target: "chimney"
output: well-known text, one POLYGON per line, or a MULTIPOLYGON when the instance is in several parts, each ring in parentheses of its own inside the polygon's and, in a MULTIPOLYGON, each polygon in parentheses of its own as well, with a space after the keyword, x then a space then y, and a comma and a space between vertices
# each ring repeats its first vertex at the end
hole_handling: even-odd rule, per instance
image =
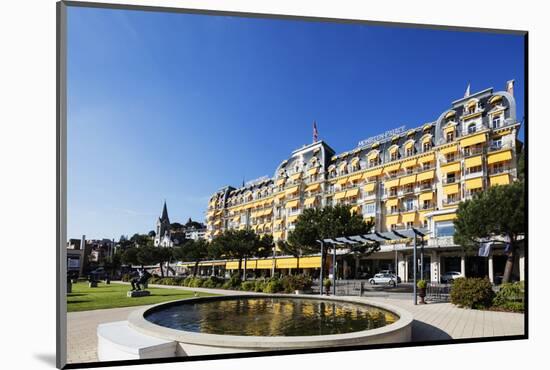
POLYGON ((515 79, 514 81, 513 79, 506 82, 506 91, 513 96, 514 96, 514 87, 515 79))
POLYGON ((86 242, 85 235, 82 235, 80 249, 85 250, 85 244, 86 242))

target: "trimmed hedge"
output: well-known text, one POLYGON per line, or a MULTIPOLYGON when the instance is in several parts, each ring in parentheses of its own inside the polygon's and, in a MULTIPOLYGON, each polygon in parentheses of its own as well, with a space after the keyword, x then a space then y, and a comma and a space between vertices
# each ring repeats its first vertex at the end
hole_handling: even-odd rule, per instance
MULTIPOLYGON (((185 278, 179 277, 166 277, 162 278, 158 276, 154 276, 149 279, 150 284, 166 285, 190 287, 195 288, 199 287, 208 288, 219 288, 248 291, 270 293, 277 293, 282 292, 291 293, 297 290, 306 290, 310 289, 312 285, 312 281, 311 277, 304 275, 289 275, 281 277, 274 277, 267 279, 262 278, 255 280, 249 280, 242 282, 238 274, 234 274, 230 279, 226 280, 222 278, 211 276, 207 278, 189 276, 185 278)), ((122 281, 128 281, 132 279, 130 275, 122 277, 128 279, 122 281)))
POLYGON ((452 303, 460 307, 463 307, 479 309, 490 307, 492 305, 494 294, 491 282, 486 278, 456 278, 453 283, 450 294, 452 303))
POLYGON ((524 282, 507 283, 502 285, 499 290, 496 294, 493 300, 493 305, 507 310, 518 312, 524 312, 524 305, 525 295, 524 282))

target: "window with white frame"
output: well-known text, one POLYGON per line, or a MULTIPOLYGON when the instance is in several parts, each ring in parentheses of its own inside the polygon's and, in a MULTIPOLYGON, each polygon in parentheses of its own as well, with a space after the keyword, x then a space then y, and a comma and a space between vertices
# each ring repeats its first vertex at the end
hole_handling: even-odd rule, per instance
POLYGON ((501 125, 501 116, 500 114, 498 115, 493 116, 492 121, 492 128, 495 129, 499 128, 501 125))
POLYGON ((476 129, 476 125, 477 124, 473 123, 469 125, 468 124, 467 132, 468 130, 468 134, 470 134, 475 133, 477 128, 476 129))

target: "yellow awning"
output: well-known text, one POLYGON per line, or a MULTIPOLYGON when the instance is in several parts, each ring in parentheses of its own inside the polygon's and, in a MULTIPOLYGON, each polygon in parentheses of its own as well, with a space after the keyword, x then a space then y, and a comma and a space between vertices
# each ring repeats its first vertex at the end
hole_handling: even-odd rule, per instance
POLYGON ((423 202, 424 201, 428 200, 432 200, 434 195, 434 193, 432 192, 426 192, 428 193, 424 193, 420 194, 419 199, 419 201, 423 202))
POLYGON ((404 147, 406 150, 410 148, 414 145, 414 141, 407 141, 404 146, 404 147))
POLYGON ((317 167, 309 169, 307 173, 309 177, 310 176, 311 176, 317 173, 319 168, 317 167))
POLYGON ((402 163, 401 164, 401 168, 404 169, 406 168, 415 166, 417 163, 417 159, 411 159, 413 160, 408 160, 402 163))
POLYGON ((285 208, 296 208, 298 205, 298 200, 292 200, 294 201, 290 201, 286 203, 285 208))
POLYGON ((301 178, 302 174, 303 173, 300 172, 296 173, 290 176, 290 180, 295 181, 301 178))
POLYGON ((417 181, 419 182, 427 180, 433 179, 435 174, 435 170, 431 170, 429 171, 423 172, 417 175, 417 181))
POLYGON ((350 213, 360 213, 359 211, 360 207, 361 206, 354 206, 350 208, 350 213))
POLYGON ((447 185, 443 187, 443 191, 445 195, 457 194, 459 191, 459 185, 457 184, 450 184, 452 185, 447 185))
POLYGON ((450 126, 446 126, 443 130, 443 131, 445 135, 451 132, 454 132, 455 128, 455 125, 448 125, 450 126))
POLYGON ((346 196, 347 198, 352 197, 356 197, 358 195, 359 191, 359 189, 357 188, 349 190, 346 192, 346 196))
POLYGON ((510 182, 510 178, 509 174, 505 173, 506 174, 502 174, 495 176, 491 176, 490 179, 490 186, 501 185, 508 185, 510 182))
POLYGON ((397 206, 398 202, 398 199, 396 198, 394 199, 388 199, 386 202, 386 207, 389 208, 393 206, 397 206))
POLYGON ((246 268, 249 269, 255 269, 256 267, 257 261, 255 260, 247 260, 246 263, 246 268))
POLYGON ((401 186, 410 184, 415 182, 416 180, 416 175, 409 175, 411 176, 407 176, 400 179, 399 185, 401 186))
POLYGON ((425 163, 430 162, 435 160, 435 155, 433 152, 432 154, 420 157, 419 159, 418 157, 418 163, 422 164, 425 163))
POLYGON ((352 166, 357 164, 359 161, 360 160, 359 157, 354 157, 350 162, 350 163, 352 166))
POLYGON ((316 198, 317 197, 312 197, 305 199, 304 204, 305 205, 310 205, 314 203, 316 198))
POLYGON ((366 192, 370 192, 374 191, 376 183, 372 182, 373 183, 369 183, 364 186, 363 189, 366 192))
POLYGON ((281 178, 277 180, 275 184, 276 186, 280 186, 284 184, 286 180, 285 178, 281 178))
POLYGON ((236 222, 240 221, 240 216, 237 216, 233 218, 233 221, 236 222))
POLYGON ((271 269, 273 266, 273 259, 260 259, 262 260, 257 260, 256 270, 257 269, 271 269))
POLYGON ((286 192, 287 195, 290 195, 298 192, 298 186, 294 186, 292 187, 287 189, 286 192))
POLYGON ((275 220, 275 225, 279 225, 283 223, 283 219, 279 219, 275 220))
POLYGON ((397 164, 394 164, 384 167, 384 172, 386 173, 398 170, 400 168, 400 164, 399 163, 395 163, 397 164))
POLYGON ((421 140, 422 144, 427 143, 425 142, 430 142, 432 138, 432 136, 430 135, 425 135, 421 140))
POLYGON ((498 163, 499 162, 508 161, 512 159, 512 154, 511 150, 507 150, 502 152, 491 154, 488 157, 488 164, 498 163))
POLYGON ((218 221, 217 219, 214 223, 215 226, 221 225, 222 221, 218 219, 218 221))
POLYGON ((278 201, 279 201, 283 199, 284 197, 285 199, 285 193, 281 193, 277 195, 273 198, 278 201))
POLYGON ((482 159, 481 155, 479 156, 473 157, 465 159, 464 163, 465 167, 465 168, 469 168, 479 166, 483 165, 482 164, 482 159))
POLYGON ((363 178, 366 179, 370 177, 372 177, 379 176, 382 172, 382 167, 379 167, 379 168, 372 170, 368 171, 363 174, 363 178))
POLYGON ((277 239, 281 239, 283 234, 283 231, 277 231, 273 233, 273 237, 277 239))
POLYGON ((297 266, 297 259, 295 258, 283 258, 281 259, 276 259, 276 268, 296 268, 297 266))
POLYGON ((272 208, 268 208, 270 209, 265 210, 263 214, 263 216, 271 215, 273 213, 273 209, 272 208))
POLYGON ((321 265, 321 257, 319 256, 312 256, 310 257, 304 257, 300 258, 298 262, 300 268, 319 268, 321 265))
POLYGON ((379 153, 377 150, 373 150, 375 151, 371 151, 367 156, 367 159, 370 160, 375 158, 378 157, 379 153))
POLYGON ((230 269, 230 270, 234 269, 238 269, 238 263, 239 265, 238 261, 233 261, 231 262, 227 262, 226 265, 226 269, 230 269))
POLYGON ((320 184, 318 183, 310 185, 304 190, 307 191, 316 191, 320 189, 320 184))
POLYGON ((287 217, 287 223, 291 223, 297 220, 298 216, 299 215, 295 215, 287 217))
POLYGON ((386 216, 386 224, 389 225, 396 224, 400 221, 399 220, 400 215, 398 214, 394 215, 386 216))
POLYGON ((441 171, 446 174, 447 173, 456 172, 460 171, 460 164, 461 163, 458 162, 448 165, 441 166, 441 171))
POLYGON ((346 194, 346 191, 343 191, 336 193, 334 197, 334 200, 337 200, 345 198, 346 194))
POLYGON ((389 148, 389 153, 392 154, 398 151, 398 146, 396 145, 393 146, 389 148))
POLYGON ((462 147, 466 147, 477 144, 482 143, 486 141, 486 135, 483 133, 468 137, 464 139, 460 140, 460 144, 462 147))
POLYGON ((363 175, 361 174, 355 174, 357 175, 353 175, 348 178, 348 182, 352 182, 357 181, 361 179, 363 175))
POLYGON ((456 213, 453 213, 449 214, 439 215, 433 216, 433 220, 437 222, 440 221, 450 221, 456 219, 456 213))
POLYGON ((406 213, 402 214, 402 221, 403 223, 410 222, 414 222, 416 218, 416 212, 408 212, 410 213, 406 213))
POLYGON ((389 180, 384 183, 384 187, 387 189, 389 189, 393 187, 398 186, 399 180, 400 179, 392 179, 394 180, 389 180))
POLYGON ((347 167, 347 161, 345 161, 341 162, 338 166, 339 170, 342 171, 347 167))
POLYGON ((445 155, 448 154, 453 153, 458 151, 458 145, 454 144, 456 145, 454 145, 441 149, 440 152, 445 155))
POLYGON ((341 186, 345 185, 348 181, 348 177, 346 177, 339 179, 337 182, 337 184, 341 186))
POLYGON ((482 188, 483 186, 482 178, 480 177, 478 178, 470 179, 465 181, 465 185, 467 190, 482 188))

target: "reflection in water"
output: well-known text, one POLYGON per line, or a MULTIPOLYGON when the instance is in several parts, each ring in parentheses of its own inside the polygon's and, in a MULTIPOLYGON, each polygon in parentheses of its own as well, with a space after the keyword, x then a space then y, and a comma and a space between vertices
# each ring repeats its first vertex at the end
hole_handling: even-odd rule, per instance
POLYGON ((232 298, 198 303, 185 303, 161 309, 147 315, 146 319, 156 324, 170 328, 194 332, 216 334, 258 336, 297 336, 338 334, 378 328, 395 322, 398 318, 395 314, 375 307, 343 302, 335 302, 313 299, 283 298, 232 298))

